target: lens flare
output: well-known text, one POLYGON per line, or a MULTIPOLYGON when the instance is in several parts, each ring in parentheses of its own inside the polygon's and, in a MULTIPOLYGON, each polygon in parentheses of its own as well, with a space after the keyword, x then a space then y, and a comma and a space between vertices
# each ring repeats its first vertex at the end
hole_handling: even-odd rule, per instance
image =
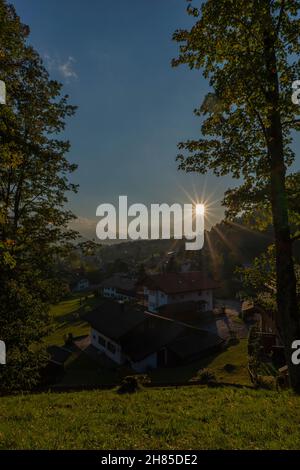
POLYGON ((196 204, 196 214, 199 215, 204 215, 205 213, 205 205, 203 204, 196 204))

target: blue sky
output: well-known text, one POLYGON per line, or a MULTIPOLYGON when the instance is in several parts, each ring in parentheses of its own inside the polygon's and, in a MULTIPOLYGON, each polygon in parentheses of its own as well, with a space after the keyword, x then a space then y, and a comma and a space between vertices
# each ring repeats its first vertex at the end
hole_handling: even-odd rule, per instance
MULTIPOLYGON (((102 0, 12 0, 23 22, 27 23, 31 29, 30 41, 44 58, 51 75, 64 83, 64 91, 70 95, 71 103, 79 106, 76 116, 68 122, 66 133, 72 144, 69 158, 80 166, 72 177, 73 181, 80 184, 79 194, 70 197, 70 207, 80 218, 81 223, 94 229, 96 207, 101 203, 117 201, 118 195, 127 194, 130 202, 140 202, 147 204, 154 202, 189 202, 188 194, 220 201, 224 191, 231 183, 231 178, 185 174, 177 171, 175 159, 178 141, 198 137, 201 123, 193 114, 193 109, 201 103, 208 90, 208 85, 199 72, 182 67, 174 69, 170 66, 171 59, 177 55, 177 45, 170 40, 175 29, 191 25, 193 19, 186 14, 186 0, 115 0, 111 2, 102 0)), ((220 204, 216 201, 214 213, 216 219, 222 215, 220 204)))

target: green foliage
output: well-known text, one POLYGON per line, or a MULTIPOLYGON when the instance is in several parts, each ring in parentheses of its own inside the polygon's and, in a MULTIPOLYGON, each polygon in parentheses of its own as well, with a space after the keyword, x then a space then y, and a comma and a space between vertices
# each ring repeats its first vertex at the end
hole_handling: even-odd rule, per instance
POLYGON ((201 369, 197 375, 197 379, 203 384, 211 384, 212 382, 216 382, 216 378, 214 373, 209 369, 201 369))
MULTIPOLYGON (((276 299, 276 279, 275 256, 275 249, 274 245, 270 245, 267 250, 253 260, 251 266, 237 268, 236 271, 242 278, 244 297, 251 299, 265 309, 275 312, 277 310, 276 299)), ((295 264, 295 270, 297 285, 297 294, 299 297, 300 291, 300 268, 299 264, 295 264)))
MULTIPOLYGON (((186 64, 191 68, 201 69, 205 78, 209 79, 212 91, 195 113, 203 118, 201 138, 180 143, 179 148, 182 152, 178 155, 179 169, 204 173, 210 170, 218 176, 230 174, 237 179, 244 179, 241 185, 226 192, 224 202, 227 206, 227 218, 243 213, 249 217, 258 212, 263 213, 264 224, 272 221, 274 234, 276 263, 276 297, 279 328, 288 357, 290 357, 290 346, 300 333, 300 317, 297 297, 292 242, 298 237, 299 209, 299 173, 287 177, 287 170, 293 163, 295 155, 291 145, 294 131, 299 131, 298 107, 293 104, 291 94, 292 83, 300 77, 300 22, 299 15, 300 1, 287 2, 283 0, 207 0, 201 4, 201 10, 188 6, 188 12, 197 19, 190 30, 176 30, 173 39, 180 44, 178 58, 173 61, 173 65, 186 64)), ((300 372, 289 359, 289 375, 292 387, 300 393, 300 372)))
POLYGON ((249 331, 248 340, 248 348, 249 364, 248 364, 250 376, 251 376, 251 380, 255 386, 258 386, 259 375, 259 371, 261 364, 261 340, 257 326, 252 326, 249 331))
POLYGON ((7 366, 0 368, 0 386, 2 390, 30 388, 38 382, 38 370, 46 362, 41 340, 49 333, 49 303, 59 298, 61 287, 60 275, 55 261, 67 251, 76 234, 68 229, 68 223, 74 216, 68 211, 62 210, 66 199, 65 192, 77 189, 68 180, 68 174, 76 169, 64 156, 69 149, 69 142, 60 140, 57 135, 64 130, 66 118, 73 115, 75 108, 68 104, 68 97, 61 94, 62 85, 50 79, 39 55, 27 42, 29 28, 21 23, 13 7, 4 0, 0 0, 0 78, 5 81, 7 89, 7 105, 0 105, 0 337, 7 345, 7 366))
MULTIPOLYGON (((205 118, 202 127, 203 138, 180 143, 179 149, 186 151, 178 156, 181 169, 206 173, 209 169, 219 176, 229 173, 235 178, 244 178, 244 183, 238 188, 228 191, 224 200, 231 216, 243 210, 253 212, 253 207, 270 208, 270 170, 266 132, 270 125, 270 97, 268 93, 272 87, 265 63, 265 50, 264 35, 269 27, 271 14, 271 34, 275 34, 278 74, 280 93, 279 111, 282 113, 285 163, 288 167, 293 162, 294 154, 290 147, 291 132, 299 129, 299 121, 295 117, 298 111, 291 101, 291 83, 300 77, 300 64, 296 57, 300 50, 298 38, 300 22, 297 13, 300 3, 294 2, 237 0, 229 2, 225 0, 208 0, 203 3, 201 10, 197 10, 196 22, 190 30, 177 30, 174 34, 174 40, 180 44, 180 52, 178 58, 173 60, 173 67, 185 63, 191 68, 201 69, 205 77, 209 79, 213 91, 206 97, 202 105, 194 113, 205 118)), ((190 5, 188 12, 194 11, 190 5)), ((299 178, 299 174, 291 178, 299 178)))
POLYGON ((249 331, 248 340, 248 355, 251 357, 258 357, 260 352, 261 343, 258 329, 256 326, 252 326, 249 331))
POLYGON ((127 376, 123 378, 121 385, 118 387, 117 391, 119 394, 130 393, 134 393, 141 390, 146 382, 148 378, 144 376, 132 375, 131 376, 127 376))
POLYGON ((260 388, 268 390, 276 390, 276 381, 275 377, 269 376, 263 376, 259 375, 257 378, 257 380, 256 384, 258 388, 260 388))
POLYGON ((236 366, 234 364, 228 363, 224 365, 224 370, 228 373, 232 373, 236 370, 236 366))

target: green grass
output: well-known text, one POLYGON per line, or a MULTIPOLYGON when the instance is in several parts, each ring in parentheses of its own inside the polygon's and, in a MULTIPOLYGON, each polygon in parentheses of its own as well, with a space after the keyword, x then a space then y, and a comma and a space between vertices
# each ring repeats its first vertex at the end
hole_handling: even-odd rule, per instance
MULTIPOLYGON (((73 353, 71 357, 65 365, 65 371, 63 377, 59 377, 58 383, 62 386, 114 385, 121 382, 122 377, 134 373, 126 367, 117 367, 117 365, 108 359, 100 357, 96 360, 88 356, 84 353, 73 353)), ((75 294, 69 299, 52 306, 51 311, 54 321, 54 330, 46 339, 46 345, 64 345, 65 339, 71 332, 74 338, 90 334, 90 327, 83 319, 83 315, 89 310, 95 307, 99 302, 99 298, 96 298, 91 295, 85 300, 85 296, 79 294, 75 294), (80 304, 80 297, 83 299, 80 304)))
MULTIPOLYGON (((54 319, 54 330, 46 339, 46 343, 50 345, 63 345, 65 341, 64 339, 70 332, 75 337, 89 334, 90 328, 88 324, 82 319, 82 315, 88 310, 95 306, 99 300, 90 296, 80 306, 80 295, 76 295, 69 299, 61 302, 53 306, 52 307, 50 312, 54 319)), ((85 297, 81 295, 82 299, 85 297)))
POLYGON ((171 383, 181 381, 190 381, 197 378, 197 374, 202 368, 207 368, 214 373, 218 381, 234 384, 247 385, 251 385, 251 383, 247 368, 248 359, 247 354, 247 339, 243 339, 236 345, 232 346, 220 353, 198 360, 186 365, 178 367, 173 367, 153 370, 150 374, 152 380, 161 383, 171 383), (234 369, 232 372, 228 372, 223 368, 228 364, 234 365, 234 369))
POLYGON ((83 353, 79 354, 74 354, 66 367, 64 375, 59 382, 59 386, 90 386, 88 385, 97 386, 113 386, 116 384, 121 383, 122 378, 133 373, 133 371, 127 367, 123 366, 117 366, 116 364, 102 356, 95 360, 83 353))
MULTIPOLYGON (((209 368, 215 375, 217 380, 234 384, 247 385, 251 385, 250 379, 247 370, 247 340, 243 339, 237 345, 233 346, 222 352, 208 357, 204 359, 197 360, 187 365, 154 370, 149 374, 153 382, 166 383, 187 382, 197 378, 198 371, 204 368, 209 368), (223 368, 227 364, 232 364, 234 367, 234 371, 228 372, 223 368)), ((90 330, 89 326, 82 318, 83 314, 88 310, 96 306, 100 300, 91 296, 80 305, 80 295, 78 294, 69 299, 64 301, 52 307, 51 312, 54 318, 54 331, 46 340, 47 344, 63 345, 65 341, 65 337, 71 332, 74 337, 89 334, 90 330)), ((119 383, 122 377, 134 372, 129 370, 117 369, 112 365, 98 363, 87 357, 73 355, 71 363, 67 365, 65 374, 60 384, 69 385, 74 385, 91 384, 95 385, 119 383)))
POLYGON ((212 361, 207 364, 207 367, 212 370, 215 374, 218 381, 221 381, 236 384, 246 385, 250 385, 251 383, 249 375, 247 368, 248 364, 247 339, 242 339, 237 345, 231 346, 221 354, 213 358, 212 361), (223 368, 228 364, 233 365, 234 369, 232 372, 228 372, 223 368))
POLYGON ((300 399, 289 392, 258 391, 248 389, 220 388, 194 387, 159 389, 146 389, 132 395, 120 395, 113 391, 101 391, 54 394, 29 395, 0 398, 0 449, 300 449, 300 399))
MULTIPOLYGON (((187 382, 197 378, 198 371, 204 368, 210 369, 215 375, 218 381, 244 385, 251 385, 250 379, 247 369, 247 339, 242 339, 239 343, 216 355, 213 355, 206 358, 197 360, 189 364, 182 366, 171 367, 153 370, 149 374, 153 382, 166 383, 187 382), (228 364, 234 365, 234 368, 230 373, 223 368, 228 364)), ((100 299, 89 296, 87 300, 81 295, 83 301, 80 306, 80 294, 76 294, 70 299, 63 301, 52 307, 51 312, 54 318, 54 331, 46 340, 47 344, 63 345, 68 334, 72 333, 74 337, 90 334, 90 326, 81 318, 86 311, 95 307, 100 299)), ((67 364, 65 374, 60 383, 64 385, 91 385, 112 384, 119 383, 123 376, 134 373, 126 368, 117 368, 112 364, 103 364, 95 361, 82 355, 78 358, 76 354, 72 356, 71 362, 67 364)))

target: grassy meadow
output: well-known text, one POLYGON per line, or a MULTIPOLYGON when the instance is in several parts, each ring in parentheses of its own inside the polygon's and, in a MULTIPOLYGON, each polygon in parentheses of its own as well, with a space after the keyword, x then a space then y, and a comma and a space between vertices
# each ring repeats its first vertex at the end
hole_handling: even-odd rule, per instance
POLYGON ((214 388, 193 386, 187 387, 156 389, 145 389, 131 395, 120 395, 115 390, 53 394, 42 394, 5 397, 0 398, 0 449, 203 449, 300 449, 300 399, 289 392, 279 392, 245 389, 237 389, 232 387, 214 388))

